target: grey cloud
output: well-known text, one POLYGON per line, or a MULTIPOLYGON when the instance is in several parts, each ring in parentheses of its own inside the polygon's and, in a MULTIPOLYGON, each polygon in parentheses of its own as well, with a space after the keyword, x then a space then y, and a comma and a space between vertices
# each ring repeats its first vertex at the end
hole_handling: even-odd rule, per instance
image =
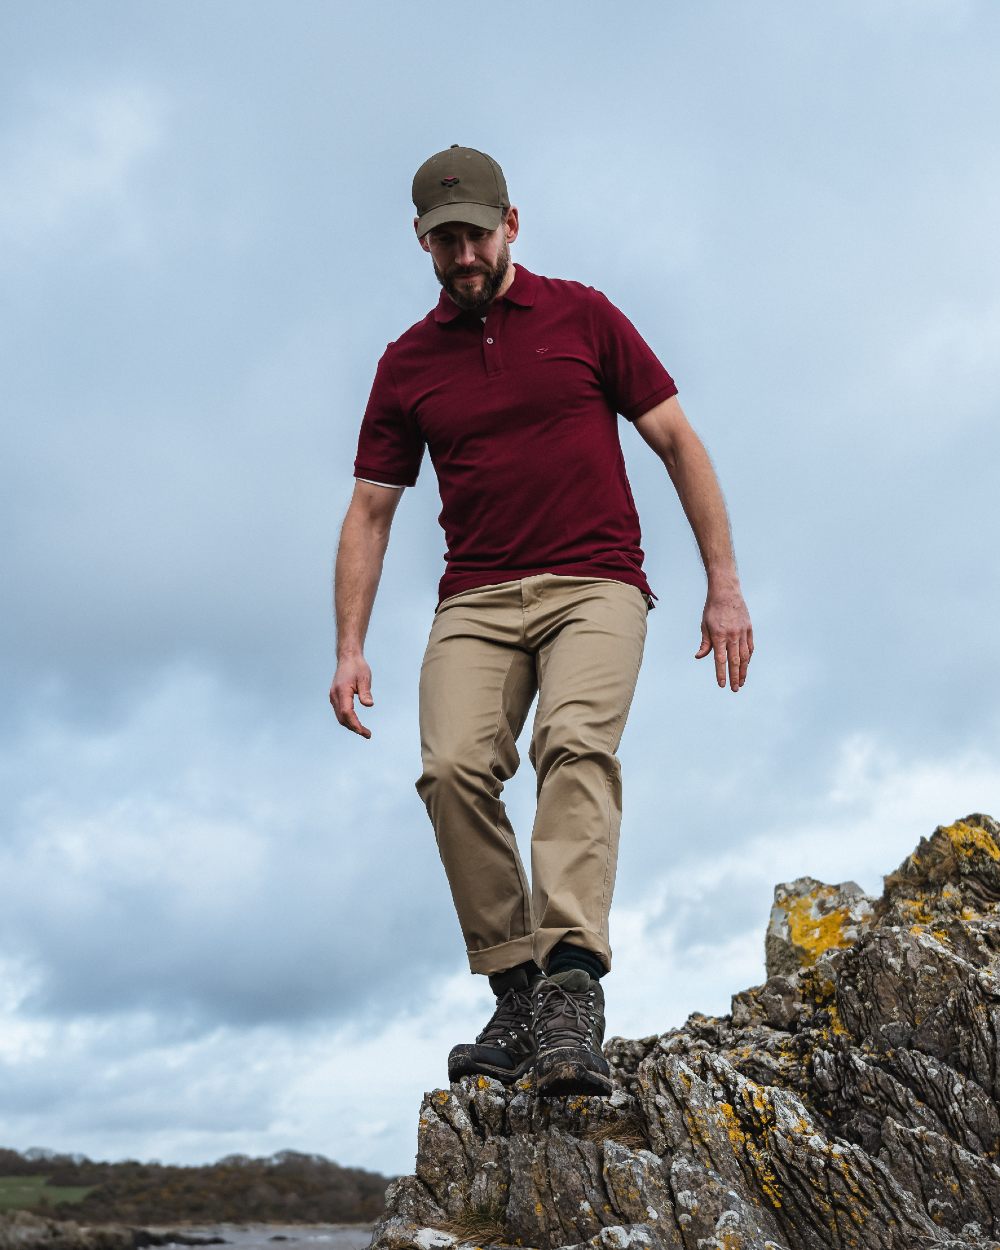
POLYGON ((417 971, 449 959, 455 935, 429 824, 415 793, 406 805, 382 784, 383 760, 357 755, 367 744, 344 737, 326 752, 300 728, 290 739, 265 729, 237 729, 234 703, 221 707, 197 681, 175 682, 166 694, 99 745, 82 732, 40 744, 10 781, 16 806, 1 855, 4 948, 30 961, 40 980, 27 1002, 33 1010, 71 1017, 141 1007, 197 1015, 203 1022, 343 1018, 386 1006, 399 1011, 415 999, 417 971), (47 790, 54 759, 59 758, 61 796, 47 790), (343 753, 355 748, 349 776, 343 753))
MULTIPOLYGON (((372 743, 348 737, 324 703, 333 663, 328 580, 361 417, 377 355, 436 299, 437 287, 409 229, 408 179, 423 154, 452 142, 477 143, 500 156, 523 218, 515 261, 599 286, 623 307, 678 378, 683 402, 718 464, 759 641, 748 687, 737 697, 716 690, 708 666, 693 662, 705 585, 698 558, 663 468, 624 423, 621 431, 659 601, 623 748, 627 805, 617 897, 623 907, 650 899, 668 881, 678 905, 660 920, 694 959, 707 923, 737 937, 774 881, 788 877, 780 845, 758 879, 676 894, 687 873, 773 829, 818 829, 839 744, 858 730, 919 761, 995 741, 998 709, 979 641, 1000 607, 990 559, 1000 537, 992 483, 998 277, 990 211, 1000 183, 991 128, 998 19, 980 7, 859 3, 807 14, 790 2, 751 14, 714 1, 687 11, 640 3, 612 28, 597 4, 539 10, 501 46, 504 92, 428 90, 428 74, 449 75, 441 28, 394 4, 377 24, 367 11, 305 2, 276 20, 268 4, 55 6, 44 0, 0 14, 5 107, 0 166, 27 194, 55 185, 73 100, 97 174, 18 227, 29 243, 5 254, 3 449, 0 764, 0 927, 5 951, 27 959, 38 981, 20 1016, 53 1028, 116 1022, 141 1009, 162 1026, 171 1055, 219 1027, 249 1038, 263 1022, 294 1035, 338 1021, 372 1022, 415 1005, 432 977, 463 967, 462 945, 428 822, 412 787, 419 765, 415 683, 443 560, 431 464, 398 512, 367 648, 375 679, 372 743), (146 131, 95 124, 94 101, 112 99, 148 123, 146 131), (26 156, 48 133, 47 184, 26 156)), ((119 1054, 110 1041, 51 1078, 19 1061, 7 1073, 26 1091, 18 1107, 56 1116, 67 1078, 119 1054)), ((158 1060, 102 1087, 119 1133, 170 1119, 156 1099, 127 1102, 158 1060)), ((528 762, 509 790, 513 824, 526 841, 533 807, 528 762)), ((121 1053, 147 1054, 148 1042, 125 1030, 121 1053)), ((82 1131, 93 1104, 61 1118, 82 1131)))

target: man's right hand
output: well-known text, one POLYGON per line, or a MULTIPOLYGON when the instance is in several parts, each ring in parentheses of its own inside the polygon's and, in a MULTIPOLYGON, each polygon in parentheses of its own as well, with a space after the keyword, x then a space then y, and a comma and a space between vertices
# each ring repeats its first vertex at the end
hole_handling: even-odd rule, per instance
POLYGON ((330 689, 330 702, 340 724, 367 739, 371 738, 371 731, 361 724, 355 711, 354 698, 356 694, 363 706, 372 707, 374 702, 371 692, 371 670, 361 654, 355 656, 345 657, 340 660, 330 689))

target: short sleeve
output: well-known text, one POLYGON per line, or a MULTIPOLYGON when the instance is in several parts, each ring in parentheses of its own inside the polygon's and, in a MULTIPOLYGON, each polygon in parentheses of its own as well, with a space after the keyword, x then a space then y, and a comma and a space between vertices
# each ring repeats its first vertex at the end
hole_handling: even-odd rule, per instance
POLYGON ((354 468, 354 476, 393 486, 413 486, 417 479, 425 445, 422 433, 414 417, 402 407, 393 377, 388 348, 379 361, 370 396, 362 422, 354 468))
POLYGON ((673 380, 652 350, 626 316, 600 292, 593 291, 592 314, 604 390, 615 410, 630 421, 634 421, 659 403, 678 393, 673 380))

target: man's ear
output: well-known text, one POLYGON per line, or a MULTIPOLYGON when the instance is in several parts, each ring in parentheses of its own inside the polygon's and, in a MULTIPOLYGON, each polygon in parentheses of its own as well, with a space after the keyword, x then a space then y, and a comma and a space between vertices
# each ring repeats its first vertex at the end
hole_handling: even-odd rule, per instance
MULTIPOLYGON (((418 243, 425 252, 429 252, 429 245, 427 241, 426 235, 422 237, 418 236, 418 243)), ((414 217, 413 222, 415 232, 417 232, 419 228, 419 217, 414 217)))
POLYGON ((513 242, 517 237, 519 230, 518 210, 515 206, 511 206, 508 210, 507 214, 504 220, 505 234, 506 241, 509 243, 513 242))

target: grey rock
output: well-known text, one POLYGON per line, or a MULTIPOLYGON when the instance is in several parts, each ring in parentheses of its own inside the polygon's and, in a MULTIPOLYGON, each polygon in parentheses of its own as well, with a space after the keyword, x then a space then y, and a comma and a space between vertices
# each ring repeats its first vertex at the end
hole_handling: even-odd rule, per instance
POLYGON ((135 1240, 132 1230, 121 1226, 111 1225, 96 1227, 84 1227, 71 1221, 46 1218, 23 1211, 0 1212, 0 1250, 132 1250, 135 1240))
POLYGON ((779 976, 794 977, 800 970, 813 964, 820 953, 851 947, 870 924, 874 910, 874 903, 854 881, 829 886, 810 877, 804 877, 775 887, 771 914, 765 938, 766 967, 769 977, 779 976))
MULTIPOLYGON (((423 1183, 415 1176, 405 1176, 394 1182, 387 1188, 385 1213, 377 1228, 378 1243, 386 1250, 405 1250, 410 1246, 420 1245, 422 1250, 430 1250, 436 1233, 447 1220, 445 1213, 432 1197, 423 1183), (419 1234, 424 1234, 418 1242, 419 1234)), ((438 1244, 444 1245, 451 1244, 451 1238, 446 1235, 438 1244)))
POLYGON ((421 1109, 415 1175, 394 1183, 373 1236, 373 1250, 514 1246, 544 1250, 737 1250, 1000 1250, 1000 824, 977 813, 934 831, 885 881, 880 899, 868 898, 853 881, 829 886, 808 877, 777 887, 766 939, 767 980, 734 995, 730 1014, 720 1018, 693 1013, 681 1027, 639 1040, 611 1038, 605 1048, 616 1085, 612 1097, 538 1099, 529 1076, 508 1089, 486 1078, 468 1078, 425 1096, 421 1109))
POLYGON ((26 1210, 0 1211, 0 1250, 140 1250, 147 1246, 220 1244, 224 1240, 217 1236, 196 1235, 178 1230, 149 1229, 117 1224, 83 1225, 71 1220, 42 1217, 26 1210))

